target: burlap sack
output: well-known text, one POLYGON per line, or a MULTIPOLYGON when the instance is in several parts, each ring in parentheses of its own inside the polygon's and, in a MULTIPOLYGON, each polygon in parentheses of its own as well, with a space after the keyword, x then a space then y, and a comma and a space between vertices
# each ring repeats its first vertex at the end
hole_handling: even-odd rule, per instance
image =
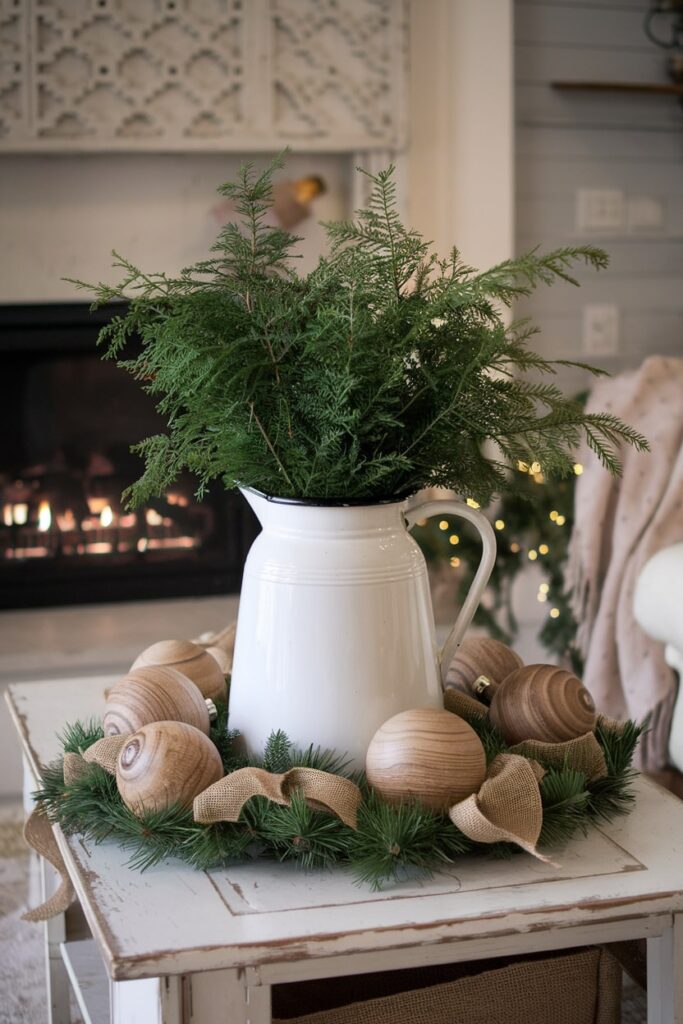
POLYGON ((488 709, 484 704, 467 694, 454 688, 450 687, 444 691, 444 707, 449 711, 461 717, 466 721, 477 720, 483 719, 488 717, 488 709))
POLYGON ((559 955, 520 961, 465 977, 459 976, 469 965, 454 965, 451 969, 457 980, 430 985, 433 968, 349 978, 282 987, 288 992, 274 991, 273 1024, 432 1024, 596 1024, 619 1024, 621 1005, 621 967, 608 952, 596 947, 559 955), (294 1016, 279 1015, 281 1003, 285 1010, 296 1004, 301 1008, 318 1003, 329 1008, 294 1016), (391 995, 364 999, 364 991, 382 991, 382 977, 391 995), (406 975, 412 987, 403 991, 396 991, 402 975, 406 975), (330 1005, 339 992, 344 1005, 330 1005))

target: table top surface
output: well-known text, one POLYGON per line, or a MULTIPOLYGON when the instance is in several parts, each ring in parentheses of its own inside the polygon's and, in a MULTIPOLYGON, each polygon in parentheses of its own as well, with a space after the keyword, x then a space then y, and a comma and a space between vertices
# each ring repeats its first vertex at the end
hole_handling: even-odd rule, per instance
MULTIPOLYGON (((523 854, 505 861, 465 856, 427 880, 407 880, 377 893, 356 884, 346 870, 306 873, 292 865, 263 862, 201 872, 171 860, 141 873, 127 867, 128 855, 113 842, 96 844, 54 829, 78 895, 112 978, 131 978, 227 967, 257 968, 265 964, 482 938, 591 923, 620 921, 683 910, 683 803, 643 777, 636 782, 636 810, 551 853, 559 868, 523 854)), ((57 734, 67 722, 102 716, 105 691, 116 679, 105 677, 11 685, 7 699, 31 772, 39 779, 41 767, 61 754, 57 734)))

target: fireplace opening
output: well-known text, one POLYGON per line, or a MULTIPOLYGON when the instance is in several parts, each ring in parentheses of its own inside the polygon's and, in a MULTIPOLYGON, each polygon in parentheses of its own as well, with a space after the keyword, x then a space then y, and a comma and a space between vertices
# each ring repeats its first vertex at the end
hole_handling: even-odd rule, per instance
POLYGON ((95 342, 99 330, 119 309, 113 306, 92 313, 85 304, 0 306, 0 347, 4 368, 0 414, 0 607, 5 608, 238 592, 246 553, 259 528, 243 497, 216 484, 200 504, 194 497, 196 482, 189 476, 181 478, 163 496, 132 512, 121 505, 121 492, 141 474, 141 460, 130 452, 130 445, 164 428, 151 397, 114 363, 102 361, 95 342))

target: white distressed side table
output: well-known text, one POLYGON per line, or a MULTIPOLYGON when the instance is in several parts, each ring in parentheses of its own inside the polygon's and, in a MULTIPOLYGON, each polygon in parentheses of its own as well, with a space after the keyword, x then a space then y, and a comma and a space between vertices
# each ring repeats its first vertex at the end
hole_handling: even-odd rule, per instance
MULTIPOLYGON (((51 1024, 68 1022, 68 983, 72 981, 87 1022, 126 1024, 270 1024, 272 984, 567 948, 646 937, 648 954, 648 1024, 683 1024, 683 803, 644 778, 638 781, 635 812, 574 841, 557 854, 559 869, 521 855, 509 861, 464 858, 424 883, 406 882, 377 894, 356 885, 345 871, 305 873, 290 865, 264 863, 200 872, 171 861, 140 874, 126 867, 127 855, 112 842, 99 845, 54 830, 93 938, 70 941, 64 916, 46 924, 51 1024)), ((102 714, 104 689, 116 680, 104 677, 10 686, 7 700, 23 746, 28 789, 36 788, 42 767, 59 754, 57 734, 66 723, 102 714)), ((46 871, 46 892, 55 884, 46 871)))

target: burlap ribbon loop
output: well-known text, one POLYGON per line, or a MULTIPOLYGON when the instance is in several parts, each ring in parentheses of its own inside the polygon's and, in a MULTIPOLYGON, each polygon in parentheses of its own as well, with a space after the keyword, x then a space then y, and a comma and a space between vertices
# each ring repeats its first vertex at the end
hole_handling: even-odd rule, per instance
POLYGON ((490 764, 487 776, 478 793, 455 805, 449 811, 449 816, 454 825, 475 842, 489 844, 503 841, 514 843, 540 860, 549 862, 536 848, 541 830, 543 817, 540 791, 534 767, 526 758, 518 754, 499 754, 490 764))
POLYGON ((511 748, 511 752, 529 758, 535 759, 547 766, 561 769, 566 768, 583 773, 588 782, 603 778, 608 774, 603 750, 594 734, 590 732, 571 740, 557 743, 550 743, 537 740, 527 740, 511 748))
POLYGON ((444 705, 445 709, 461 717, 467 722, 484 719, 488 717, 488 707, 473 697, 463 692, 452 687, 447 687, 444 692, 444 705))
POLYGON ((350 780, 314 768, 296 767, 283 774, 273 774, 263 769, 247 767, 233 772, 206 789, 195 798, 193 804, 194 821, 205 824, 221 821, 237 822, 243 805, 254 796, 262 796, 282 806, 289 806, 291 802, 291 793, 298 789, 310 804, 321 806, 335 814, 345 824, 353 829, 357 828, 357 810, 362 798, 359 788, 350 780))
POLYGON ((76 900, 76 895, 55 837, 50 822, 40 809, 36 808, 32 812, 24 825, 24 837, 29 846, 52 864, 60 877, 60 885, 54 894, 41 905, 23 914, 22 919, 31 922, 41 922, 64 912, 76 900))

